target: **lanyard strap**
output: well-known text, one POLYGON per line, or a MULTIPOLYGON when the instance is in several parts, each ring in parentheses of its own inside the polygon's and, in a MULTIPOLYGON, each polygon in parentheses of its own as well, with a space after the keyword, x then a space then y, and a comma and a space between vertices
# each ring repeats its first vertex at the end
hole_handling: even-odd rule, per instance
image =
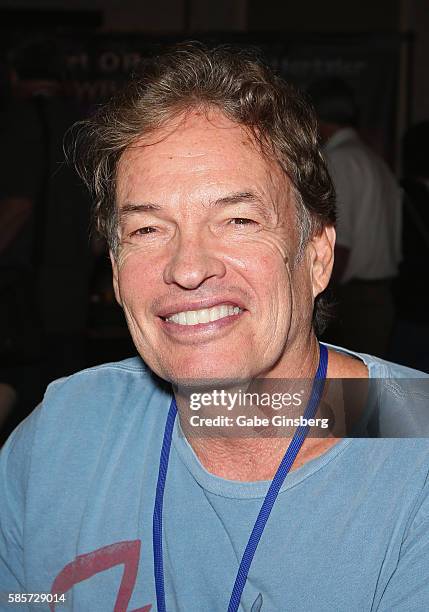
MULTIPOLYGON (((282 485, 296 458, 309 431, 309 425, 304 425, 297 428, 272 481, 263 502, 242 557, 235 581, 228 608, 228 612, 237 612, 249 571, 255 552, 272 509, 282 485)), ((154 572, 158 612, 166 612, 163 559, 162 544, 162 522, 164 493, 174 424, 177 412, 176 402, 173 396, 166 422, 161 453, 153 516, 153 538, 154 572)), ((316 413, 323 391, 326 376, 328 360, 328 352, 326 346, 320 344, 319 365, 313 383, 312 392, 304 414, 305 419, 313 418, 316 413)))

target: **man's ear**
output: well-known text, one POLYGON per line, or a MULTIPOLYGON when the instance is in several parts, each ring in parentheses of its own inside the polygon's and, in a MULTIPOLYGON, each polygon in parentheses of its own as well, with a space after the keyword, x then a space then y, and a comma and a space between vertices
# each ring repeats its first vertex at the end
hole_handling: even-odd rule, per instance
POLYGON ((319 234, 313 236, 309 244, 309 250, 311 261, 311 276, 313 291, 313 297, 319 295, 327 286, 332 273, 334 258, 334 250, 336 234, 334 226, 325 226, 319 234))
POLYGON ((111 262, 112 268, 113 286, 116 300, 122 308, 122 302, 120 294, 119 286, 118 273, 118 264, 116 259, 114 255, 110 249, 109 254, 111 262))

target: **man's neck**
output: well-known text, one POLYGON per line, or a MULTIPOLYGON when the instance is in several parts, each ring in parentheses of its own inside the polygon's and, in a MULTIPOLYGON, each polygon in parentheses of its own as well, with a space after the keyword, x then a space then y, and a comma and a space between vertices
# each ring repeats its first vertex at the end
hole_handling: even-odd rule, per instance
MULTIPOLYGON (((288 437, 249 437, 223 436, 215 437, 188 435, 189 431, 187 424, 189 417, 189 411, 184 398, 176 395, 176 399, 182 428, 188 440, 201 463, 210 472, 225 479, 248 481, 267 480, 273 477, 282 458, 292 438, 293 430, 288 437)), ((314 378, 317 368, 319 357, 319 346, 315 336, 311 335, 304 346, 300 346, 285 362, 271 371, 265 378, 302 379, 310 380, 314 378)), ((295 469, 307 461, 327 450, 336 441, 333 437, 324 439, 308 437, 305 442, 294 464, 295 469)))
MULTIPOLYGON (((281 438, 241 439, 232 441, 223 439, 188 439, 199 460, 205 469, 214 475, 225 479, 250 482, 255 481, 272 480, 292 438, 281 438)), ((331 447, 338 442, 337 438, 330 437, 325 439, 311 438, 306 439, 291 469, 296 469, 309 461, 325 452, 331 447)))
MULTIPOLYGON (((240 437, 199 437, 187 435, 183 422, 186 412, 180 398, 176 396, 180 420, 186 436, 202 465, 212 474, 230 480, 248 481, 269 480, 273 478, 291 440, 293 432, 289 436, 248 438, 240 437)), ((308 345, 299 352, 300 358, 290 362, 289 367, 275 372, 273 377, 288 379, 313 379, 316 371, 319 357, 318 342, 314 336, 309 339, 308 345)), ((329 355, 327 379, 368 379, 368 368, 360 359, 332 350, 329 355)), ((323 437, 313 437, 310 432, 294 462, 292 469, 296 469, 327 451, 343 437, 345 430, 335 431, 323 437)), ((346 408, 353 414, 354 421, 358 420, 366 402, 365 392, 355 394, 356 398, 351 398, 351 405, 346 408)), ((342 418, 345 418, 345 407, 342 399, 337 407, 342 418)), ((332 386, 335 392, 335 384, 332 386)), ((301 410, 302 415, 305 406, 301 410)))

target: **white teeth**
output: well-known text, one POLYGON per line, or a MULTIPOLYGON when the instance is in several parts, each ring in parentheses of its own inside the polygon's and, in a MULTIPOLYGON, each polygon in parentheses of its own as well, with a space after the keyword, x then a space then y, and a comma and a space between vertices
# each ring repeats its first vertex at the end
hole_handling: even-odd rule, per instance
POLYGON ((211 322, 219 319, 220 317, 221 319, 220 313, 220 309, 216 307, 212 307, 214 308, 209 309, 210 320, 211 322))
POLYGON ((198 319, 197 312, 195 311, 188 311, 184 314, 186 314, 186 324, 189 325, 194 325, 198 323, 198 319))
POLYGON ((180 312, 180 313, 175 315, 178 319, 176 322, 182 325, 186 325, 187 324, 185 312, 180 312))
POLYGON ((225 317, 239 314, 241 310, 240 308, 229 305, 221 305, 212 308, 193 311, 185 311, 174 314, 167 318, 167 321, 182 325, 195 325, 201 323, 208 323, 225 317))
POLYGON ((210 316, 209 309, 204 309, 199 312, 198 318, 200 323, 206 323, 210 321, 210 316))

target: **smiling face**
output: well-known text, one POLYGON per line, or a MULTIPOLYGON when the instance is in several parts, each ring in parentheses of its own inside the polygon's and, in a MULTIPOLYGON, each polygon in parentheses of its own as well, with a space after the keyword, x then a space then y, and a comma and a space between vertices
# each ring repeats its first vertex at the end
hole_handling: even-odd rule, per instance
POLYGON ((134 342, 144 361, 160 376, 171 381, 187 378, 243 378, 261 376, 286 376, 299 361, 312 340, 311 323, 314 297, 326 286, 330 274, 334 231, 331 227, 310 242, 301 261, 296 263, 299 244, 294 197, 289 180, 276 162, 267 160, 245 130, 216 111, 206 114, 196 111, 178 121, 126 151, 120 160, 117 176, 120 244, 116 258, 112 258, 116 296, 123 307, 134 342))

